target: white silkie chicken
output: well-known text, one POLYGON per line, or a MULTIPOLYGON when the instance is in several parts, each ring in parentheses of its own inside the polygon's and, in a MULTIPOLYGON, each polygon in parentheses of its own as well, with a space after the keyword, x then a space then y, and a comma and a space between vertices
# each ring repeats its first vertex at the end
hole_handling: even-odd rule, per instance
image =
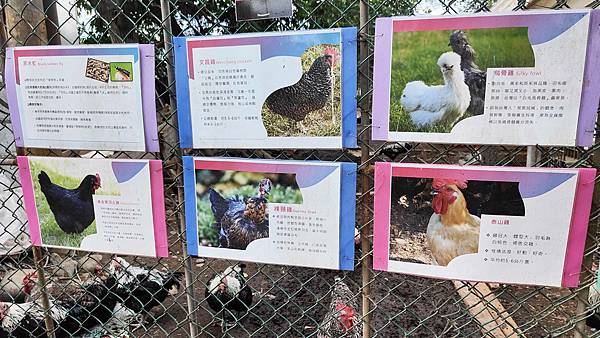
POLYGON ((437 63, 442 73, 444 81, 444 85, 437 85, 431 86, 427 85, 422 81, 414 81, 407 83, 403 91, 401 99, 401 103, 405 111, 410 114, 411 121, 418 127, 429 125, 440 121, 448 124, 452 126, 462 117, 469 106, 471 97, 470 96, 469 88, 464 81, 464 74, 460 67, 461 61, 461 57, 457 54, 453 52, 445 52, 439 58, 437 63))

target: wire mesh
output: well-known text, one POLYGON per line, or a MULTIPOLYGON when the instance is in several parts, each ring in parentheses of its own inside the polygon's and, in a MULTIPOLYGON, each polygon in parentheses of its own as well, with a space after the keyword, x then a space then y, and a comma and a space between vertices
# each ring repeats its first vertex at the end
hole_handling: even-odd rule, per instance
MULTIPOLYGON (((491 323, 480 323, 474 319, 453 282, 371 271, 373 208, 373 162, 378 161, 525 166, 527 147, 444 145, 426 143, 406 145, 370 141, 374 18, 383 16, 426 14, 450 14, 491 10, 493 3, 488 0, 294 0, 294 18, 236 23, 233 0, 151 0, 3 0, 0 35, 2 63, 7 46, 55 44, 152 43, 156 45, 156 97, 161 151, 157 153, 52 151, 37 149, 18 150, 33 155, 109 158, 155 158, 163 160, 170 257, 163 259, 126 257, 129 263, 162 272, 184 272, 177 295, 169 297, 150 313, 143 325, 129 325, 141 322, 140 318, 109 321, 103 312, 118 296, 121 302, 128 295, 117 289, 94 291, 97 296, 86 301, 81 295, 90 294, 98 266, 109 271, 113 265, 110 256, 60 250, 43 250, 37 267, 43 270, 46 284, 38 278, 34 289, 29 291, 24 278, 36 270, 36 264, 25 230, 26 223, 15 160, 17 152, 13 139, 3 83, 0 98, 0 242, 2 290, 13 290, 11 295, 0 295, 2 302, 34 301, 45 289, 50 296, 49 315, 74 305, 91 304, 76 321, 81 329, 99 323, 100 330, 86 335, 98 337, 124 327, 135 337, 301 337, 316 336, 326 316, 336 275, 341 277, 351 290, 354 300, 364 308, 368 316, 357 315, 371 337, 472 337, 491 336, 495 328, 513 324, 508 320, 491 323), (244 314, 237 314, 236 325, 223 332, 217 322, 223 313, 214 313, 207 304, 204 292, 213 275, 238 262, 186 256, 183 222, 181 149, 178 144, 171 36, 223 34, 336 27, 357 25, 360 29, 359 88, 359 149, 338 151, 294 150, 207 150, 185 152, 193 155, 280 159, 344 161, 359 163, 359 188, 357 194, 357 228, 361 231, 362 247, 356 252, 355 271, 347 272, 247 263, 248 284, 254 292, 254 303, 244 314)), ((588 306, 588 288, 595 280, 591 262, 598 259, 597 225, 600 207, 594 199, 580 288, 570 289, 501 285, 495 286, 493 295, 504 307, 503 318, 512 317, 516 336, 540 337, 553 336, 579 337, 600 335, 583 325, 599 305, 588 306)), ((600 167, 595 158, 600 145, 589 148, 537 147, 536 167, 600 167)), ((503 5, 515 10, 531 7, 557 9, 571 6, 567 1, 519 1, 503 5)), ((45 326, 42 318, 35 331, 23 332, 23 336, 44 336, 45 326)), ((60 325, 55 325, 55 336, 74 336, 60 325)), ((598 7, 599 1, 576 2, 578 6, 598 7)), ((47 310, 25 302, 32 314, 47 310)), ((466 283, 459 288, 473 288, 466 283)))

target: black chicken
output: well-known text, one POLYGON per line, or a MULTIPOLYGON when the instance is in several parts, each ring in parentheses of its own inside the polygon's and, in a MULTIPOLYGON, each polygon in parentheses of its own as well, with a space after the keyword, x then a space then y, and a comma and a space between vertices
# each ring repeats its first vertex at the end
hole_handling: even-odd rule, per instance
POLYGON ((245 199, 237 195, 230 198, 225 198, 211 188, 209 190, 209 199, 211 203, 211 209, 216 220, 214 225, 219 232, 219 246, 225 248, 245 250, 249 243, 255 240, 268 237, 269 233, 269 224, 267 211, 268 197, 273 183, 268 179, 263 179, 259 184, 258 195, 245 199))
POLYGON ((306 71, 298 82, 290 86, 279 89, 268 96, 265 102, 270 111, 296 121, 302 121, 309 113, 323 108, 330 100, 332 93, 332 71, 335 55, 327 54, 318 57, 312 64, 308 71, 306 71))
POLYGON ((105 281, 95 280, 88 284, 80 286, 76 285, 63 289, 60 295, 55 298, 53 302, 56 306, 66 309, 66 315, 63 321, 59 323, 57 331, 69 336, 79 335, 91 332, 96 326, 101 325, 107 322, 112 318, 114 309, 117 304, 116 281, 114 277, 110 277, 105 281))
POLYGON ((124 259, 120 257, 114 257, 109 266, 109 275, 114 276, 117 282, 116 289, 118 300, 126 307, 142 315, 142 322, 145 322, 151 311, 154 307, 159 306, 164 302, 169 295, 174 295, 178 293, 181 281, 182 273, 178 272, 164 272, 154 269, 149 269, 142 267, 137 267, 130 264, 124 259))
MULTIPOLYGON (((101 269, 96 269, 98 275, 82 284, 73 283, 63 284, 55 288, 47 288, 52 305, 52 309, 56 312, 53 316, 55 320, 55 325, 57 336, 69 337, 91 332, 96 326, 104 324, 112 317, 117 301, 116 278, 112 276, 103 274, 101 269)), ((30 274, 23 279, 23 288, 30 293, 29 298, 30 302, 40 302, 41 293, 36 274, 30 274)))
POLYGON ((253 298, 253 294, 250 288, 246 283, 246 276, 244 272, 245 264, 239 264, 239 265, 227 267, 222 273, 218 273, 213 276, 209 282, 205 290, 205 297, 211 309, 217 313, 222 312, 222 328, 225 329, 228 325, 226 321, 226 311, 222 311, 225 308, 230 311, 234 311, 238 314, 247 312, 252 303, 253 298))
POLYGON ((483 214, 490 215, 515 216, 525 216, 525 207, 519 190, 519 186, 518 182, 505 182, 483 181, 470 180, 468 186, 463 192, 467 207, 470 213, 479 217, 483 214))
POLYGON ((52 183, 50 177, 42 170, 38 176, 38 178, 41 190, 45 197, 57 223, 61 230, 68 234, 75 234, 82 233, 85 229, 91 225, 95 218, 92 195, 101 187, 101 182, 99 174, 93 175, 87 175, 76 189, 67 189, 52 183))
POLYGON ((465 82, 469 88, 471 99, 470 105, 467 110, 471 112, 474 115, 479 115, 484 114, 486 81, 486 72, 480 69, 475 62, 475 58, 476 52, 469 43, 466 33, 460 30, 458 30, 451 33, 449 45, 455 53, 461 56, 461 69, 463 70, 465 77, 465 82))

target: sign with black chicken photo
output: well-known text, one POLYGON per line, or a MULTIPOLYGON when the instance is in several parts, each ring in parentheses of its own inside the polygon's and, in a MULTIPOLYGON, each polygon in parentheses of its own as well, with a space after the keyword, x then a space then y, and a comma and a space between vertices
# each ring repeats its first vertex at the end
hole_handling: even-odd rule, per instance
POLYGON ((24 202, 32 244, 38 246, 64 248, 89 251, 141 256, 168 257, 163 188, 162 161, 155 160, 93 159, 19 156, 17 160, 23 189, 24 202))
POLYGON ((337 29, 243 34, 223 36, 191 37, 174 37, 180 143, 183 148, 310 148, 333 149, 356 147, 356 28, 341 28, 337 29))
POLYGON ((591 146, 594 134, 597 108, 600 97, 600 74, 597 70, 600 65, 600 10, 569 10, 565 11, 535 11, 435 17, 406 17, 378 18, 376 22, 374 74, 373 120, 372 135, 375 140, 442 143, 527 145, 591 146))
POLYGON ((354 266, 356 164, 313 161, 252 160, 229 158, 184 157, 185 216, 186 220, 188 251, 189 255, 265 263, 346 270, 352 270, 354 266))
POLYGON ((434 278, 565 287, 577 287, 585 243, 596 169, 528 168, 375 163, 374 268, 378 270, 404 273, 434 278))

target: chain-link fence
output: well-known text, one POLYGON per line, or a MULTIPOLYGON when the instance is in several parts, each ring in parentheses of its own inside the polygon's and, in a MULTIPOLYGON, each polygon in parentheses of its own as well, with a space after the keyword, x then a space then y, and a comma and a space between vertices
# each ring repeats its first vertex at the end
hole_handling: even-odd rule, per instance
MULTIPOLYGON (((109 158, 157 158, 163 160, 170 257, 165 259, 127 258, 131 265, 182 273, 180 292, 165 299, 131 335, 138 337, 218 337, 315 337, 328 309, 335 277, 340 276, 353 293, 360 310, 355 320, 363 320, 364 337, 472 337, 499 336, 496 329, 512 325, 513 336, 541 337, 552 336, 600 336, 585 325, 586 318, 592 316, 595 308, 587 303, 588 288, 596 280, 591 266, 598 252, 597 228, 600 200, 594 199, 580 288, 572 289, 501 285, 494 288, 494 294, 503 306, 500 320, 493 323, 482 323, 474 319, 452 282, 375 271, 371 269, 373 211, 373 165, 375 161, 523 166, 527 164, 549 167, 600 167, 597 157, 600 145, 588 148, 536 147, 476 146, 428 144, 388 144, 370 141, 370 118, 374 31, 375 18, 382 16, 489 11, 494 1, 482 0, 294 0, 295 13, 293 18, 236 23, 233 0, 88 0, 2 0, 0 36, 3 63, 6 46, 60 44, 85 44, 134 42, 156 44, 156 99, 161 148, 160 153, 48 151, 37 149, 16 149, 13 139, 5 93, 0 98, 0 225, 2 288, 0 300, 7 301, 7 293, 28 300, 40 296, 42 314, 52 315, 51 309, 65 304, 82 305, 87 300, 73 296, 88 289, 98 265, 110 269, 110 256, 53 250, 31 249, 25 232, 26 223, 15 160, 16 154, 109 158), (217 321, 221 316, 210 309, 204 296, 207 284, 212 275, 237 262, 187 257, 183 213, 181 149, 178 144, 171 36, 202 35, 336 27, 359 26, 359 149, 340 151, 288 150, 209 150, 189 152, 193 155, 280 159, 345 161, 358 163, 357 226, 361 233, 361 246, 356 255, 355 271, 347 272, 247 263, 248 284, 254 292, 254 302, 247 312, 237 318, 236 325, 223 332, 217 321), (35 291, 29 290, 26 277, 37 269, 35 291)), ((519 1, 496 4, 504 9, 520 10, 528 7, 569 8, 568 1, 519 1)), ((22 337, 45 336, 46 325, 51 328, 55 323, 41 321, 37 332, 22 333, 22 337)), ((94 299, 99 309, 112 301, 105 295, 94 299)), ((600 5, 598 1, 572 1, 579 7, 600 5)), ((142 320, 137 318, 131 322, 111 325, 126 327, 142 320)), ((109 324, 104 324, 106 330, 94 333, 99 337, 109 333, 109 324)), ((56 337, 71 335, 55 330, 56 337)), ((102 316, 97 312, 90 311, 88 317, 102 316)), ((89 324, 86 317, 80 324, 84 327, 89 324)))

